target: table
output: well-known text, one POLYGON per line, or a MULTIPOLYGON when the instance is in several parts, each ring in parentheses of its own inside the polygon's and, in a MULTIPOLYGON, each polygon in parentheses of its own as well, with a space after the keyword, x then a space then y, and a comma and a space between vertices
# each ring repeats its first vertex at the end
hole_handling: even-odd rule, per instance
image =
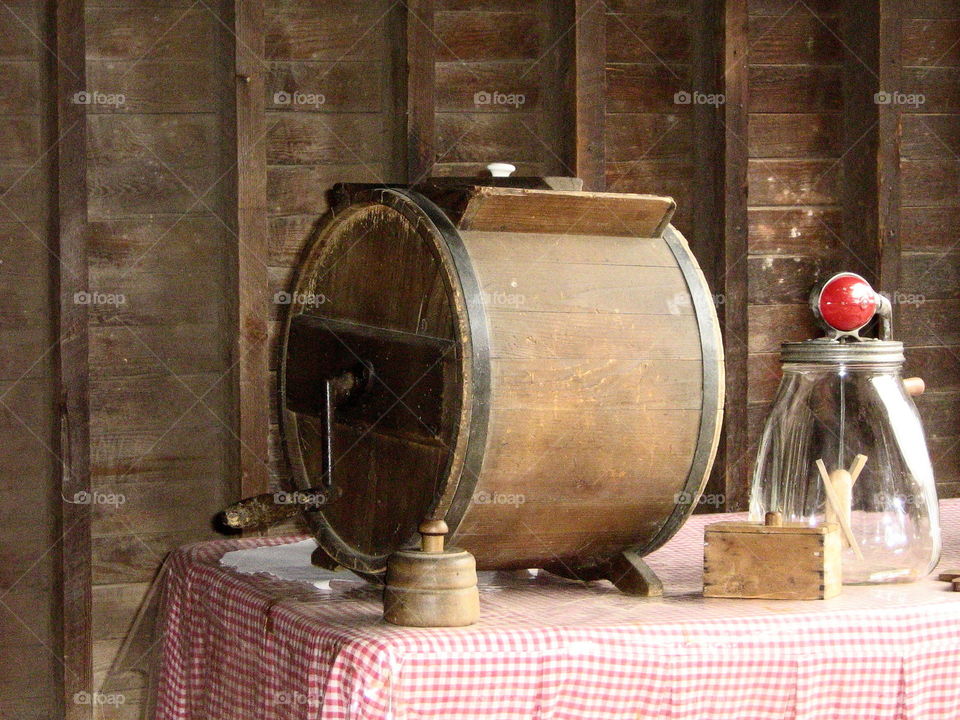
MULTIPOLYGON (((909 585, 846 587, 839 597, 822 602, 706 599, 700 595, 703 526, 722 516, 702 515, 693 517, 670 543, 647 559, 666 585, 664 599, 640 599, 623 596, 606 582, 576 583, 549 575, 481 574, 481 622, 470 628, 426 630, 394 627, 382 622, 378 590, 352 576, 307 570, 323 587, 261 574, 244 574, 219 564, 223 554, 240 549, 302 542, 306 536, 215 541, 184 547, 172 554, 167 564, 164 592, 165 632, 158 675, 157 716, 161 720, 213 720, 321 718, 390 719, 546 718, 557 719, 695 718, 761 720, 768 718, 902 718, 912 720, 960 717, 960 595, 933 578, 909 585)), ((943 567, 960 568, 960 499, 941 502, 945 541, 943 567)))

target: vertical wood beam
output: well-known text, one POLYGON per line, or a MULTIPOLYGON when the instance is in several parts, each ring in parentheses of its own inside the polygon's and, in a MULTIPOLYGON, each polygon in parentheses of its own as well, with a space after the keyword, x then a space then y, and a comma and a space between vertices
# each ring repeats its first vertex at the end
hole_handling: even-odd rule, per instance
POLYGON ((91 504, 72 501, 79 494, 90 492, 88 321, 87 306, 75 301, 75 294, 88 290, 85 105, 71 101, 75 94, 85 90, 84 0, 55 0, 50 47, 56 50, 48 68, 55 76, 55 100, 52 111, 51 140, 59 138, 53 152, 54 192, 53 214, 54 246, 61 262, 55 280, 58 303, 58 335, 57 358, 61 476, 61 617, 61 648, 64 669, 63 686, 64 718, 75 720, 92 717, 92 705, 74 702, 75 693, 92 692, 92 637, 91 504))
POLYGON ((538 3, 538 17, 540 32, 539 56, 527 73, 540 75, 537 128, 526 128, 524 133, 536 130, 544 176, 576 175, 577 146, 576 77, 579 59, 576 52, 577 16, 579 0, 564 0, 560 2, 538 3))
POLYGON ((605 189, 606 42, 606 3, 591 0, 566 0, 544 4, 545 21, 544 48, 548 52, 542 61, 541 131, 543 142, 554 150, 546 158, 546 175, 576 176, 583 180, 585 190, 600 191, 605 189))
POLYGON ((239 458, 241 481, 240 494, 245 497, 265 492, 269 489, 268 451, 270 426, 269 321, 270 294, 266 175, 265 63, 264 0, 241 0, 233 3, 233 27, 235 35, 235 171, 237 254, 237 329, 236 362, 238 378, 238 434, 240 443, 239 458))
MULTIPOLYGON (((877 278, 879 290, 891 295, 901 289, 901 181, 900 166, 902 133, 902 105, 878 105, 879 117, 878 121, 879 143, 877 158, 878 216, 877 240, 879 244, 877 278)), ((880 0, 879 69, 881 89, 895 88, 900 91, 904 89, 903 78, 902 43, 905 12, 903 0, 880 0)), ((893 310, 895 323, 898 315, 898 307, 894 303, 893 310)))
POLYGON ((874 97, 880 91, 879 72, 879 10, 876 4, 869 8, 858 10, 856 0, 841 0, 842 23, 841 31, 845 48, 842 69, 843 88, 842 177, 842 247, 838 249, 835 270, 846 269, 862 274, 876 284, 878 264, 877 243, 878 231, 877 156, 879 144, 878 109, 874 97))
POLYGON ((407 128, 407 181, 414 184, 429 177, 435 162, 436 46, 434 31, 434 0, 403 0, 406 10, 404 56, 406 85, 405 89, 407 128))
POLYGON ((725 154, 723 196, 724 217, 723 302, 720 306, 726 364, 726 401, 724 417, 727 428, 724 437, 725 507, 728 511, 746 509, 753 461, 748 438, 748 271, 748 229, 749 37, 748 0, 730 0, 723 4, 724 50, 724 142, 725 154))
POLYGON ((902 89, 901 43, 903 22, 902 0, 883 0, 866 10, 854 0, 843 0, 843 38, 846 51, 843 66, 844 94, 843 223, 842 235, 845 246, 837 264, 864 274, 881 292, 892 293, 900 288, 900 160, 902 129, 902 105, 897 102, 897 95, 902 89))
POLYGON ((601 191, 606 188, 605 160, 606 84, 606 3, 589 0, 575 0, 576 7, 574 87, 576 132, 575 163, 576 176, 582 179, 586 190, 601 191))
POLYGON ((706 94, 722 93, 726 99, 722 105, 698 105, 694 107, 697 206, 693 208, 694 228, 691 245, 717 298, 717 308, 724 339, 725 371, 724 427, 713 472, 705 492, 724 498, 723 507, 728 511, 746 508, 753 459, 748 440, 747 362, 748 358, 748 200, 747 196, 749 87, 748 82, 749 39, 748 0, 699 0, 692 19, 696 26, 698 54, 693 60, 693 89, 706 94))
MULTIPOLYGON (((690 245, 714 292, 722 292, 726 269, 723 244, 717 241, 724 235, 725 202, 726 132, 725 105, 699 103, 691 105, 693 133, 694 195, 697 201, 691 210, 693 230, 688 238, 690 245)), ((724 3, 720 0, 697 0, 691 10, 690 22, 692 27, 691 89, 706 96, 724 93, 725 88, 724 71, 724 3)), ((738 68, 733 67, 731 73, 736 74, 738 68)))
POLYGON ((387 12, 384 20, 386 37, 390 40, 389 45, 382 60, 384 65, 381 84, 381 108, 388 137, 386 139, 387 156, 383 158, 384 164, 384 180, 389 183, 403 184, 408 180, 408 127, 407 112, 408 100, 407 27, 408 14, 405 6, 401 3, 392 6, 387 12))

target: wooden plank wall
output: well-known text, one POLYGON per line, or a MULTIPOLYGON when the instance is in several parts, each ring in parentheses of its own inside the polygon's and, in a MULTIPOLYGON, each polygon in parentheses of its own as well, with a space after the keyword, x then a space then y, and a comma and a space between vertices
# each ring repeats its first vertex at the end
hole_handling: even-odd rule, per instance
MULTIPOLYGON (((807 302, 810 289, 823 269, 837 269, 841 231, 842 78, 843 47, 839 36, 839 0, 819 0, 815 3, 791 3, 780 0, 749 0, 749 91, 748 168, 749 236, 748 242, 749 326, 748 394, 749 408, 749 451, 752 456, 779 382, 779 343, 786 341, 818 336, 807 302)), ((858 264, 847 269, 867 274, 872 270, 858 264)))
POLYGON ((86 11, 88 91, 93 95, 88 110, 88 167, 90 239, 90 291, 104 294, 104 301, 90 305, 91 440, 93 488, 118 502, 93 505, 93 613, 95 686, 126 695, 123 712, 134 714, 146 679, 140 671, 148 658, 123 656, 120 651, 138 633, 151 636, 149 613, 139 627, 136 614, 166 551, 185 543, 211 537, 210 517, 237 496, 232 351, 236 333, 231 329, 235 231, 222 206, 231 164, 223 134, 233 124, 232 109, 225 118, 225 94, 233 89, 233 77, 224 77, 221 59, 211 47, 233 47, 223 30, 218 5, 179 0, 89 0, 86 11))
POLYGON ((386 0, 350 0, 333 4, 301 0, 268 0, 265 6, 265 24, 267 168, 267 209, 269 221, 270 323, 272 338, 270 390, 273 403, 270 438, 271 477, 275 480, 287 476, 276 411, 277 336, 285 307, 282 294, 290 288, 296 263, 321 216, 327 211, 328 192, 335 182, 399 182, 405 180, 405 145, 396 148, 398 133, 393 123, 404 123, 403 115, 394 111, 394 97, 398 90, 393 65, 392 44, 402 21, 401 8, 386 0))
POLYGON ((496 161, 509 162, 517 166, 517 175, 545 175, 557 164, 558 148, 553 147, 542 123, 547 88, 551 29, 549 14, 544 4, 510 0, 477 3, 463 0, 437 0, 434 30, 437 39, 435 141, 435 175, 480 176, 488 163, 496 161))
POLYGON ((693 84, 695 57, 691 42, 698 16, 693 12, 698 4, 692 0, 667 3, 652 3, 641 0, 611 0, 606 3, 606 101, 605 146, 606 190, 611 191, 653 193, 673 196, 678 206, 673 222, 684 235, 693 235, 694 163, 695 158, 693 84))
POLYGON ((58 343, 55 353, 58 369, 59 447, 61 483, 60 538, 60 595, 62 599, 61 642, 65 720, 91 720, 96 702, 80 702, 92 687, 92 560, 91 556, 92 502, 77 502, 77 498, 92 498, 90 473, 89 382, 89 304, 77 301, 89 289, 86 162, 86 106, 76 101, 86 90, 84 0, 57 0, 53 36, 48 45, 55 53, 56 100, 52 104, 56 141, 49 154, 57 159, 54 183, 56 198, 56 252, 59 260, 56 276, 58 343))
POLYGON ((0 608, 3 631, 0 642, 0 716, 27 720, 63 717, 59 585, 58 518, 60 506, 60 474, 56 456, 58 441, 56 354, 57 322, 53 279, 57 269, 55 231, 54 155, 47 152, 56 141, 54 89, 56 67, 42 45, 51 37, 53 17, 50 4, 41 0, 17 0, 0 7, 0 308, 0 432, 5 440, 0 445, 0 608))
MULTIPOLYGON (((930 392, 918 401, 929 439, 941 495, 954 497, 960 490, 960 357, 955 319, 960 301, 959 217, 957 210, 960 92, 960 12, 952 2, 883 3, 883 18, 870 26, 875 46, 891 22, 902 24, 901 47, 856 47, 842 41, 841 1, 831 0, 793 4, 779 0, 750 0, 749 232, 750 350, 748 379, 750 452, 754 449, 779 380, 777 355, 779 341, 810 337, 816 332, 806 305, 807 293, 819 277, 840 269, 851 269, 874 279, 883 274, 883 290, 894 299, 897 318, 894 334, 908 346, 906 372, 926 377, 930 392), (868 170, 848 160, 880 120, 881 134, 890 132, 883 118, 891 117, 896 128, 899 113, 902 138, 899 183, 894 191, 881 188, 895 205, 887 210, 900 227, 891 227, 892 237, 881 244, 876 236, 877 217, 858 217, 854 208, 844 208, 844 170, 868 170), (885 63, 882 77, 897 86, 881 88, 887 93, 925 96, 918 105, 904 99, 896 114, 885 105, 858 125, 844 120, 847 113, 862 112, 869 102, 854 106, 844 104, 844 85, 857 73, 869 81, 875 63, 885 63), (869 234, 842 226, 844 216, 875 230, 869 234), (881 259, 898 266, 889 273, 878 266, 881 259), (883 244, 893 244, 893 257, 883 244), (863 129, 853 137, 849 128, 863 129)), ((880 137, 873 169, 884 167, 886 147, 896 155, 895 137, 880 137)), ((850 184, 873 181, 871 175, 845 179, 850 184)))
POLYGON ((953 0, 929 0, 904 4, 902 55, 903 95, 923 95, 923 102, 903 105, 900 195, 901 199, 901 273, 898 335, 908 344, 907 371, 926 377, 928 392, 917 401, 927 433, 941 495, 960 496, 960 324, 957 319, 960 315, 960 6, 953 0))

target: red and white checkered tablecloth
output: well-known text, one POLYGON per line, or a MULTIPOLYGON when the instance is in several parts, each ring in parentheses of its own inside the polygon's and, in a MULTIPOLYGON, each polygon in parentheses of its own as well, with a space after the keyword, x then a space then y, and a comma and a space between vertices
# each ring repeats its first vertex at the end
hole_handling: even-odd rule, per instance
MULTIPOLYGON (((705 599, 700 595, 703 527, 719 516, 695 516, 668 545, 647 559, 663 580, 667 595, 661 599, 626 598, 605 582, 580 584, 543 574, 529 578, 483 575, 481 622, 471 628, 426 630, 394 627, 382 622, 378 590, 349 576, 326 589, 265 575, 246 575, 219 565, 223 553, 240 548, 289 543, 304 537, 215 541, 181 548, 168 561, 164 592, 165 633, 157 686, 157 719, 170 720, 416 719, 527 718, 593 720, 651 718, 743 719, 900 718, 911 720, 960 717, 960 595, 934 579, 908 585, 847 587, 837 599, 809 602, 705 599)), ((960 501, 943 501, 944 566, 960 567, 960 501)))

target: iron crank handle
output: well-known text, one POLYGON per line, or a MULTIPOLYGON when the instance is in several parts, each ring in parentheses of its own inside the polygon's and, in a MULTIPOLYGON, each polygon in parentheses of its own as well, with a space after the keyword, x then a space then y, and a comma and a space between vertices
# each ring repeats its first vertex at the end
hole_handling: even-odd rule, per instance
POLYGON ((321 424, 323 463, 324 472, 320 486, 305 490, 282 491, 275 493, 266 493, 241 500, 225 508, 219 516, 224 526, 233 529, 244 529, 265 528, 296 516, 302 511, 315 511, 336 501, 342 494, 342 489, 334 487, 334 437, 335 415, 337 407, 358 395, 367 387, 372 376, 372 368, 367 365, 361 365, 354 369, 345 371, 323 382, 317 409, 321 424))
POLYGON ((333 440, 335 406, 334 401, 334 383, 333 379, 327 379, 324 383, 321 404, 321 422, 323 457, 323 470, 322 483, 325 488, 333 488, 333 449, 334 445, 333 440))
POLYGON ((355 369, 347 370, 332 378, 327 378, 324 382, 320 400, 319 416, 321 421, 323 464, 322 486, 330 491, 334 486, 334 438, 335 412, 337 407, 358 395, 369 386, 372 370, 369 365, 359 364, 355 369))

